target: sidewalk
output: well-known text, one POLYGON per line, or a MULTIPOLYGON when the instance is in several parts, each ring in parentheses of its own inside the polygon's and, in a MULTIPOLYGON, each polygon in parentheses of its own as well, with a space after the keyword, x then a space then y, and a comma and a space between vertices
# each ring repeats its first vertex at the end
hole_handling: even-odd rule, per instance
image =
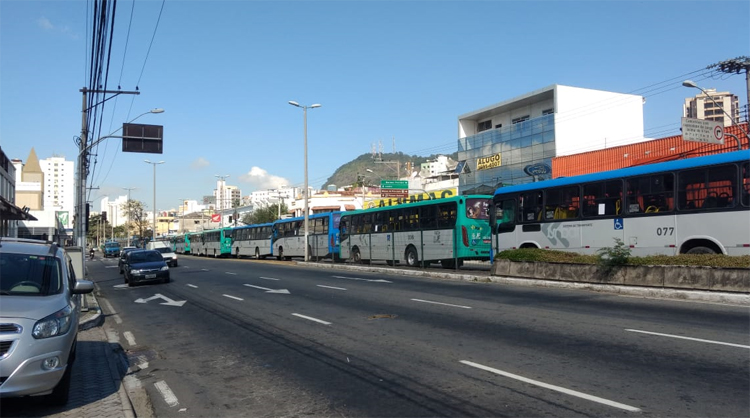
POLYGON ((79 328, 76 359, 72 369, 71 382, 68 404, 58 407, 47 406, 30 398, 4 401, 2 416, 35 417, 41 416, 52 417, 88 417, 135 418, 134 411, 122 381, 124 364, 118 366, 119 360, 117 352, 119 345, 109 343, 103 327, 104 317, 93 293, 85 294, 84 307, 88 306, 88 310, 81 313, 79 328))

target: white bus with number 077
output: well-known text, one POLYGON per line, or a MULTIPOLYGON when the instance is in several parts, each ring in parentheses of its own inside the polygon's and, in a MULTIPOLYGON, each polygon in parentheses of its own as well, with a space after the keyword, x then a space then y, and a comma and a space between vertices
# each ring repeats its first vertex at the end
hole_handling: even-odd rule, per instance
POLYGON ((631 249, 633 256, 709 253, 732 255, 750 255, 750 150, 743 150, 558 179, 499 188, 494 193, 491 224, 498 223, 493 235, 493 248, 497 251, 519 248, 537 248, 562 250, 591 254, 604 247, 613 247, 617 238, 631 249))

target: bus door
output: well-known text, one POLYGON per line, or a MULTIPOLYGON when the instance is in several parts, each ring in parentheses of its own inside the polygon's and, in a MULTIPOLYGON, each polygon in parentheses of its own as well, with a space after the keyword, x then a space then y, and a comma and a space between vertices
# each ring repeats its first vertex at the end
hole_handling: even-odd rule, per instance
POLYGON ((627 179, 625 183, 627 192, 626 203, 626 208, 630 216, 624 220, 623 230, 624 234, 624 244, 631 248, 631 256, 643 256, 654 253, 659 254, 672 255, 676 254, 676 240, 673 189, 674 191, 674 173, 663 173, 654 175, 649 175, 627 179))
POLYGON ((370 257, 371 259, 380 260, 394 260, 392 235, 389 228, 388 215, 388 211, 381 211, 372 214, 372 229, 369 235, 372 253, 370 257))

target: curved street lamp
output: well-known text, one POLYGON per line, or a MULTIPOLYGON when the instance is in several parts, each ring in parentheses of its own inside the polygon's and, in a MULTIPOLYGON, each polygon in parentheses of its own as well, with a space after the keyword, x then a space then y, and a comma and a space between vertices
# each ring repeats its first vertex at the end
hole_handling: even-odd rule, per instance
MULTIPOLYGON (((699 89, 706 96, 718 107, 723 111, 725 115, 729 117, 732 122, 732 124, 736 126, 744 133, 746 138, 750 139, 747 132, 739 125, 738 121, 735 121, 734 117, 728 113, 724 107, 715 101, 713 97, 708 92, 691 80, 686 80, 682 82, 683 87, 695 88, 699 89)), ((735 135, 724 132, 725 135, 733 137, 737 143, 737 150, 741 150, 742 148, 740 140, 735 135)))
POLYGON ((304 119, 304 200, 304 236, 305 242, 304 259, 306 263, 309 259, 308 228, 309 213, 308 204, 309 197, 308 180, 307 135, 307 108, 311 109, 321 107, 321 104, 315 104, 308 106, 301 105, 295 101, 288 101, 289 104, 303 109, 304 119))
POLYGON ((157 228, 156 219, 156 165, 165 163, 165 161, 153 162, 147 160, 143 161, 153 166, 153 211, 153 215, 152 242, 155 242, 156 226, 157 228))

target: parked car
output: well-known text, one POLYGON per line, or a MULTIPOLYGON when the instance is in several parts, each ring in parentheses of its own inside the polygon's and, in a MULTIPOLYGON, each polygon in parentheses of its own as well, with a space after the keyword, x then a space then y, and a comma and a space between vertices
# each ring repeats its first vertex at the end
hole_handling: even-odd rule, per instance
POLYGON ((140 282, 154 281, 166 283, 170 282, 170 274, 169 269, 160 252, 153 250, 132 250, 127 253, 125 257, 123 266, 125 282, 131 287, 140 282))
POLYGON ((114 241, 109 241, 111 242, 106 242, 104 246, 104 256, 105 258, 110 257, 119 257, 120 255, 121 247, 119 243, 114 241))
POLYGON ((135 247, 125 247, 121 250, 118 262, 118 269, 120 274, 124 273, 123 267, 124 263, 125 255, 129 252, 138 249, 135 247))
POLYGON ((161 252, 162 256, 167 263, 171 267, 176 267, 178 264, 177 259, 177 255, 174 251, 169 243, 161 241, 157 241, 153 242, 149 242, 147 245, 147 249, 151 249, 161 252))
POLYGON ((0 241, 0 398, 45 395, 48 403, 59 405, 67 403, 72 370, 75 359, 80 306, 80 294, 90 293, 94 288, 93 282, 76 278, 71 259, 63 248, 52 242, 2 237, 0 241))

